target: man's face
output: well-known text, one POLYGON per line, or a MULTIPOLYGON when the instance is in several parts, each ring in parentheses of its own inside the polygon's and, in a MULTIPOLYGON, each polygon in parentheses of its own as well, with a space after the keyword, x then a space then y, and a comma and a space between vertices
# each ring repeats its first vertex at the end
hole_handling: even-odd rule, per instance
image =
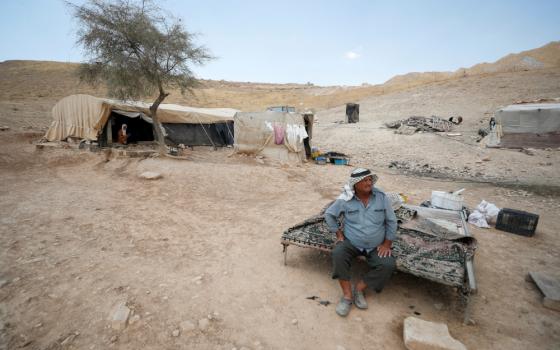
POLYGON ((368 176, 359 182, 355 184, 355 190, 360 193, 364 193, 371 192, 373 187, 373 180, 371 176, 368 176))

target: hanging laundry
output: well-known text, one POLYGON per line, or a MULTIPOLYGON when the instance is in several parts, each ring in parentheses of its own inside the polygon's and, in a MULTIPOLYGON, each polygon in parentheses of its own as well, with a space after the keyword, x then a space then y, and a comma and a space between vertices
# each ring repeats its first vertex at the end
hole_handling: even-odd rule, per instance
POLYGON ((276 145, 280 145, 284 144, 284 133, 285 133, 284 129, 282 125, 278 123, 275 123, 273 127, 274 129, 274 135, 275 143, 276 145))

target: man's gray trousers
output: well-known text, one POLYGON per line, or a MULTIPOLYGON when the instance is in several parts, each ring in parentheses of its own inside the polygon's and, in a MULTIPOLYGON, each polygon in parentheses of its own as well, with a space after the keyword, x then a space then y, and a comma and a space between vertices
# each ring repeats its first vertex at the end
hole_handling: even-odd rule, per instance
POLYGON ((336 244, 332 252, 333 270, 332 279, 351 280, 351 276, 350 272, 352 262, 357 256, 361 255, 365 256, 368 265, 370 269, 363 277, 364 281, 370 289, 380 292, 392 274, 396 267, 395 262, 395 258, 391 256, 382 258, 378 256, 377 248, 368 253, 361 251, 355 247, 346 239, 336 244))

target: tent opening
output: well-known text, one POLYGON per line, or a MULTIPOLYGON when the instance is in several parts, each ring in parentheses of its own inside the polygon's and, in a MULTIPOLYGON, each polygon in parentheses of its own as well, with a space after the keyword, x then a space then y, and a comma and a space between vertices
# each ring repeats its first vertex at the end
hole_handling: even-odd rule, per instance
POLYGON ((153 142, 155 139, 152 123, 146 120, 151 120, 141 113, 129 113, 130 117, 113 111, 110 116, 103 130, 103 132, 100 138, 101 143, 107 145, 118 144, 118 133, 124 123, 127 125, 127 133, 128 135, 127 144, 135 144, 141 142, 153 142))

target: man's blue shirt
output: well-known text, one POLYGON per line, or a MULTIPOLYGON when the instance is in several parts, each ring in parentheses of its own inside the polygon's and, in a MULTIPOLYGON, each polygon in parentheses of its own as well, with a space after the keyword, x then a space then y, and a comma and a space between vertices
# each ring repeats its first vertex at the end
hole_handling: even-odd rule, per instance
POLYGON ((376 188, 373 188, 367 207, 354 195, 349 201, 338 199, 325 211, 325 219, 330 231, 334 233, 339 229, 337 219, 340 214, 344 214, 344 235, 356 248, 360 249, 371 250, 382 244, 385 239, 394 241, 396 237, 397 225, 397 220, 390 202, 385 193, 376 188))

